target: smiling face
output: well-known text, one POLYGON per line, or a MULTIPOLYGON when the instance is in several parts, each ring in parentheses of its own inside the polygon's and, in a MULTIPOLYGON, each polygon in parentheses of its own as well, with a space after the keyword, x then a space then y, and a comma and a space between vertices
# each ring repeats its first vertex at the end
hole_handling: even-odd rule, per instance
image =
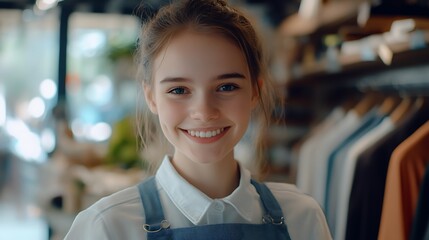
POLYGON ((184 164, 216 163, 226 160, 234 160, 233 149, 245 133, 249 122, 251 113, 257 102, 257 95, 252 85, 246 60, 241 50, 231 41, 219 35, 186 31, 174 36, 166 47, 159 53, 154 62, 153 73, 153 81, 151 86, 145 86, 145 95, 151 111, 158 115, 160 124, 164 135, 175 148, 174 161, 184 164))

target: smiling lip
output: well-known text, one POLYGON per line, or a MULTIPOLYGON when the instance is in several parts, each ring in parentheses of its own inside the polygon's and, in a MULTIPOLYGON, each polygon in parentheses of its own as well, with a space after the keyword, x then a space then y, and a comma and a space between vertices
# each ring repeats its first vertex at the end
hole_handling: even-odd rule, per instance
POLYGON ((222 127, 224 128, 220 128, 208 130, 186 130, 182 129, 182 130, 185 134, 187 136, 192 140, 195 142, 204 144, 211 143, 215 142, 224 136, 229 129, 231 127, 222 127))

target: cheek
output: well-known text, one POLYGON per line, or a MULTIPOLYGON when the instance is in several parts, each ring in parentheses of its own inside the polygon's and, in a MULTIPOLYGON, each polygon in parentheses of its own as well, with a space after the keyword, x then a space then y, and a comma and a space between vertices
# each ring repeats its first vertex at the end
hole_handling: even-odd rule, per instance
POLYGON ((236 119, 242 121, 248 121, 250 118, 252 110, 252 105, 248 98, 243 98, 238 101, 234 101, 229 103, 225 106, 225 109, 228 109, 228 115, 231 116, 235 116, 236 119))
POLYGON ((177 124, 182 117, 182 116, 185 112, 185 109, 179 104, 172 102, 169 101, 165 99, 158 99, 158 106, 157 104, 159 118, 161 123, 168 124, 177 124))

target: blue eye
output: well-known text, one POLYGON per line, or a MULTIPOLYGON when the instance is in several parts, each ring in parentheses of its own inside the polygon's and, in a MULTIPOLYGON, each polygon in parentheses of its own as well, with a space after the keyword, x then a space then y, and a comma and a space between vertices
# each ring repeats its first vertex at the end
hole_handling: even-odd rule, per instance
POLYGON ((220 86, 218 89, 218 91, 224 92, 228 92, 233 91, 239 89, 239 87, 233 84, 227 84, 220 86))
POLYGON ((187 92, 185 88, 181 87, 176 87, 178 88, 174 88, 168 91, 168 93, 180 95, 182 94, 186 94, 187 92))

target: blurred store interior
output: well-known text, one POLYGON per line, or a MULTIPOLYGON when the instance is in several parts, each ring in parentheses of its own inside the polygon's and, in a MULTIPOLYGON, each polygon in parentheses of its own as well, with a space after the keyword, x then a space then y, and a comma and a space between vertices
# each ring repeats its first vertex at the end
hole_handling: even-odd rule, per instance
MULTIPOLYGON (((137 109, 145 105, 136 79, 133 58, 142 21, 170 1, 163 0, 0 0, 0 240, 34 240, 63 239, 76 213, 101 197, 136 183, 152 172, 147 163, 159 157, 160 151, 155 147, 150 151, 140 152, 132 122, 137 109)), ((295 184, 300 177, 300 151, 305 142, 337 107, 354 104, 375 91, 385 99, 394 95, 396 100, 405 98, 427 102, 429 95, 429 0, 420 0, 229 0, 247 13, 255 23, 269 54, 270 73, 284 94, 285 107, 273 113, 276 119, 267 135, 269 167, 267 179, 295 184)), ((249 145, 245 140, 236 150, 238 160, 251 164, 249 145)))

